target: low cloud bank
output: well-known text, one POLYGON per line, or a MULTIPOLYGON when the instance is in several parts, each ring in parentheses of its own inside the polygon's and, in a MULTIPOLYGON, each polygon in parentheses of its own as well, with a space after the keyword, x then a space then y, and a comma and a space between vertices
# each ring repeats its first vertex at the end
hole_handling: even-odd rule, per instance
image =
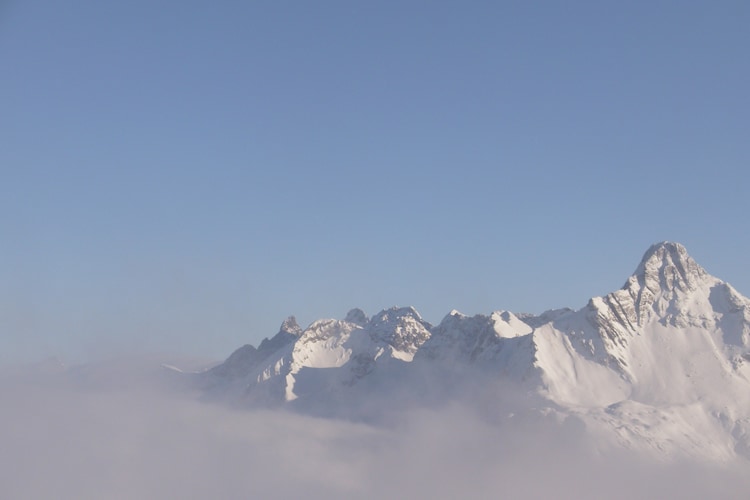
POLYGON ((749 466, 739 463, 714 466, 691 463, 663 465, 625 454, 602 454, 573 427, 520 416, 501 424, 487 417, 500 408, 479 408, 461 402, 425 409, 406 409, 388 425, 382 426, 305 416, 284 411, 238 410, 201 402, 194 395, 174 388, 155 375, 130 376, 121 366, 104 364, 95 369, 66 372, 6 372, 0 375, 0 397, 4 406, 0 423, 0 498, 114 499, 151 498, 373 498, 410 496, 440 498, 739 498, 750 488, 749 466))

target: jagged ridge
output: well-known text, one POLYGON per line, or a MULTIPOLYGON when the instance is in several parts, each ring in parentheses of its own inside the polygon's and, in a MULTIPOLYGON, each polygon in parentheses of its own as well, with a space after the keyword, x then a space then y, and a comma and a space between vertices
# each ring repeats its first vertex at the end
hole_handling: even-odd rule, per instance
MULTIPOLYGON (((422 372, 461 374, 467 370, 519 383, 566 411, 577 414, 594 426, 610 421, 624 411, 663 411, 656 408, 701 404, 722 417, 721 429, 750 436, 750 409, 750 371, 745 360, 750 359, 750 302, 727 284, 705 272, 679 243, 663 242, 649 248, 636 269, 619 291, 591 299, 581 310, 559 309, 536 316, 503 311, 469 317, 453 310, 435 327, 424 321, 413 307, 385 309, 369 319, 363 311, 354 308, 341 320, 319 320, 302 330, 293 318, 286 320, 275 337, 262 341, 258 349, 244 345, 220 365, 201 376, 206 388, 232 387, 234 396, 254 401, 294 401, 298 405, 376 390, 386 393, 408 383, 422 372), (740 407, 727 417, 726 406, 740 407), (615 404, 618 411, 607 410, 615 404)), ((644 435, 653 431, 640 429, 644 435)))

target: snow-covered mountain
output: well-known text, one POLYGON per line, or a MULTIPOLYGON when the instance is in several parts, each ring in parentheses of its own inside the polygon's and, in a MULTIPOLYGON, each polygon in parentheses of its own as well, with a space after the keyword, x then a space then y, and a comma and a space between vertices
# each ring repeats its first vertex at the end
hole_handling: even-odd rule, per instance
POLYGON ((456 396, 456 387, 488 387, 491 393, 494 381, 510 384, 540 401, 535 410, 560 420, 575 420, 605 446, 621 446, 662 456, 690 456, 722 461, 750 454, 750 300, 700 267, 679 243, 664 242, 652 246, 622 288, 603 297, 592 298, 584 308, 552 310, 537 316, 501 311, 470 317, 453 310, 436 327, 429 324, 411 307, 386 309, 369 319, 361 309, 351 310, 343 320, 321 319, 302 330, 292 316, 283 323, 278 333, 255 348, 247 344, 233 353, 224 363, 196 376, 205 394, 247 404, 284 405, 344 415, 365 401, 413 403, 456 396))
POLYGON ((423 320, 415 309, 410 307, 394 308, 380 312, 370 320, 361 309, 352 309, 343 320, 323 319, 314 322, 304 330, 299 327, 294 317, 287 318, 274 338, 263 340, 258 349, 248 345, 239 348, 223 363, 200 375, 202 384, 215 394, 220 393, 269 404, 295 400, 301 397, 315 398, 331 391, 351 386, 376 368, 396 362, 411 362, 422 344, 429 338, 431 325, 423 320))

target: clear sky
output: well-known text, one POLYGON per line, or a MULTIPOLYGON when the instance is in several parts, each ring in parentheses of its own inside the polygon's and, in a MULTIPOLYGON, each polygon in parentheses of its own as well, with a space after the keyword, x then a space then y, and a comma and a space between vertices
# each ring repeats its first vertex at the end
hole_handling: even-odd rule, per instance
POLYGON ((0 361, 17 361, 57 354, 75 360, 121 351, 160 351, 222 359, 238 346, 274 334, 284 317, 295 313, 303 326, 320 317, 342 317, 353 306, 372 314, 391 305, 413 305, 434 324, 454 307, 470 315, 500 309, 538 313, 554 307, 583 307, 588 298, 620 288, 650 244, 663 240, 680 241, 707 270, 750 295, 748 192, 750 151, 750 1, 443 2, 439 1, 130 1, 126 2, 25 0, 0 2, 0 361))

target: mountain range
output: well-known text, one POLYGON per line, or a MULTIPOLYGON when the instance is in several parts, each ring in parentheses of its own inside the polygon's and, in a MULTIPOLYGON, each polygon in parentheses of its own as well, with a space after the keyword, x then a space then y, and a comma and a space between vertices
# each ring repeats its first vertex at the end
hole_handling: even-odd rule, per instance
POLYGON ((624 448, 664 458, 689 457, 718 461, 750 457, 750 301, 725 282, 708 274, 679 243, 665 242, 652 245, 621 289, 591 300, 579 310, 557 309, 534 315, 499 310, 486 315, 467 316, 454 309, 437 325, 428 324, 413 307, 392 307, 369 317, 361 309, 353 309, 342 319, 320 319, 303 329, 292 316, 283 322, 277 334, 262 341, 259 346, 245 345, 236 350, 222 363, 206 371, 187 375, 206 397, 248 407, 283 407, 324 416, 365 419, 380 419, 393 409, 463 400, 480 401, 490 418, 545 419, 584 433, 602 448, 624 448))

